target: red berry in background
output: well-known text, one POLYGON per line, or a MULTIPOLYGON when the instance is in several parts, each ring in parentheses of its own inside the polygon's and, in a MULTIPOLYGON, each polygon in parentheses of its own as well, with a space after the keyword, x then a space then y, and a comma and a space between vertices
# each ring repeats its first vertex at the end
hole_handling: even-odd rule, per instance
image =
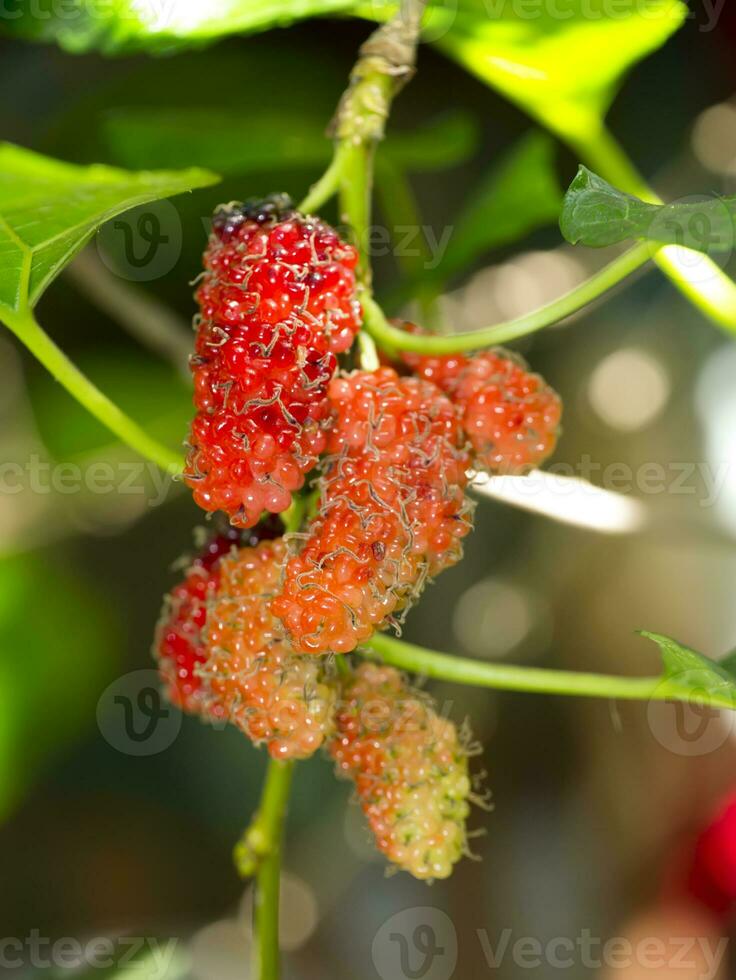
POLYGON ((723 801, 714 819, 700 834, 695 844, 687 884, 689 894, 714 912, 722 914, 733 910, 736 899, 736 794, 732 794, 723 801))
POLYGON ((379 850, 394 864, 421 879, 439 879, 448 877, 455 863, 468 851, 465 826, 471 792, 466 750, 453 723, 437 714, 428 698, 409 688, 396 669, 367 662, 359 666, 353 679, 346 684, 337 718, 337 730, 328 748, 336 763, 338 774, 351 778, 379 850))
POLYGON ((227 526, 210 534, 200 544, 200 550, 189 566, 184 579, 167 594, 156 631, 153 652, 158 664, 166 695, 171 702, 183 710, 194 713, 201 711, 201 681, 195 672, 196 667, 207 659, 202 636, 207 614, 207 606, 216 594, 220 580, 220 559, 246 541, 253 544, 280 533, 281 527, 275 527, 275 521, 267 521, 247 533, 227 526))
POLYGON ((358 371, 335 379, 328 390, 334 418, 328 436, 328 457, 324 462, 319 513, 309 524, 303 547, 286 565, 282 589, 271 604, 295 650, 307 653, 350 652, 376 630, 388 625, 419 596, 427 579, 460 560, 463 539, 471 527, 472 506, 465 496, 469 458, 455 407, 433 384, 417 378, 399 377, 393 369, 384 367, 375 372, 358 371))
POLYGON ((493 474, 520 474, 539 466, 554 450, 558 438, 562 406, 559 397, 540 376, 529 372, 525 362, 518 356, 498 349, 469 355, 429 356, 405 352, 402 360, 420 377, 432 381, 458 405, 462 413, 463 424, 474 451, 473 466, 493 474))
POLYGON ((349 349, 360 324, 360 307, 355 297, 357 252, 322 220, 297 213, 286 196, 276 195, 259 202, 226 205, 215 212, 212 231, 204 258, 204 272, 196 296, 200 308, 192 367, 196 416, 191 427, 185 477, 199 506, 208 511, 225 510, 234 526, 249 527, 256 523, 264 511, 278 513, 286 509, 325 446, 324 426, 329 410, 325 392, 338 364, 335 356, 349 349))
POLYGON ((221 560, 219 588, 208 614, 205 635, 208 659, 198 670, 202 683, 202 695, 209 716, 225 718, 237 726, 256 744, 265 743, 271 756, 280 759, 302 759, 312 755, 332 731, 336 692, 329 667, 323 659, 295 655, 283 640, 269 603, 278 586, 287 550, 282 538, 229 554, 221 560))

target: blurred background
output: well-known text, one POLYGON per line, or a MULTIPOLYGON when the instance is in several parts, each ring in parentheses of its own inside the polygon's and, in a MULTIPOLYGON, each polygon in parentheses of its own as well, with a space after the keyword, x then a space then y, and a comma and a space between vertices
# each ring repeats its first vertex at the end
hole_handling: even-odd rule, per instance
MULTIPOLYGON (((149 648, 162 596, 177 579, 173 566, 203 518, 179 484, 165 483, 80 409, 8 335, 0 336, 0 551, 0 866, 0 935, 10 937, 152 937, 177 940, 168 975, 218 980, 247 976, 249 892, 232 871, 231 849, 257 803, 265 759, 234 730, 214 730, 145 699, 154 682, 149 648)), ((473 815, 475 861, 462 861, 451 880, 428 887, 403 875, 387 878, 349 791, 322 757, 299 765, 289 819, 284 906, 285 975, 296 980, 428 977, 432 980, 490 975, 505 930, 516 940, 665 934, 671 927, 666 902, 678 902, 678 935, 721 936, 729 926, 687 894, 692 843, 736 784, 734 719, 688 709, 480 691, 435 683, 428 686, 456 721, 471 719, 495 809, 473 815), (393 966, 389 919, 411 936, 416 909, 432 907, 439 954, 412 961, 414 973, 393 966)), ((572 508, 550 490, 532 495, 539 513, 482 495, 464 563, 442 577, 409 618, 405 636, 431 647, 491 660, 630 675, 658 673, 658 650, 633 632, 641 627, 669 634, 713 657, 736 647, 736 471, 736 345, 706 322, 658 272, 652 270, 599 307, 516 345, 565 399, 564 434, 553 462, 625 498, 582 496, 572 508)), ((174 447, 185 437, 190 407, 186 364, 193 291, 209 213, 218 202, 285 189, 298 199, 323 169, 329 147, 321 136, 368 26, 360 21, 323 20, 168 58, 76 56, 19 41, 0 40, 1 137, 62 159, 136 167, 204 164, 193 149, 200 139, 234 161, 222 185, 153 206, 155 220, 130 214, 107 227, 42 300, 39 318, 65 351, 148 430, 174 447), (145 125, 157 108, 183 110, 156 144, 145 125), (276 173, 265 151, 272 139, 292 148, 276 173), (150 331, 151 310, 135 313, 140 293, 163 304, 150 331)), ((379 196, 388 214, 397 160, 409 179, 432 243, 453 232, 511 153, 533 156, 533 195, 545 198, 512 243, 486 235, 472 254, 448 258, 440 308, 456 329, 471 329, 523 313, 572 286, 609 257, 563 246, 555 223, 556 189, 567 185, 578 163, 564 148, 531 134, 529 118, 432 49, 424 48, 419 73, 395 107, 379 196)), ((692 19, 665 47, 631 71, 609 117, 611 128, 666 200, 701 192, 736 193, 736 17, 724 9, 716 30, 705 34, 692 19)), ((405 308, 407 260, 376 246, 377 291, 394 310, 405 308)), ((497 969, 504 978, 558 975, 559 967, 524 964, 508 948, 497 969)), ((574 976, 609 975, 576 955, 574 976)))

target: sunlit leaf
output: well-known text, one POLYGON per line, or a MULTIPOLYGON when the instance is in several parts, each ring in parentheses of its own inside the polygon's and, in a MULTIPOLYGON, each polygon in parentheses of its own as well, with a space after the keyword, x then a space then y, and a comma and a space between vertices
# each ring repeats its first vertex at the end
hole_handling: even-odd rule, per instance
POLYGON ((109 676, 111 664, 117 654, 115 639, 118 633, 109 611, 78 574, 71 575, 68 568, 57 568, 47 555, 36 554, 0 559, 0 775, 0 817, 6 816, 32 781, 35 771, 47 756, 62 749, 94 722, 96 701, 109 676))
POLYGON ((78 53, 93 50, 108 54, 117 54, 144 49, 166 53, 179 47, 203 44, 232 33, 246 33, 289 24, 296 20, 321 14, 346 12, 353 4, 352 0, 244 0, 113 0, 69 0, 61 5, 55 0, 36 0, 32 6, 16 11, 19 16, 0 18, 3 32, 39 41, 54 41, 70 52, 78 53))
MULTIPOLYGON (((426 37, 478 77, 492 85, 554 131, 569 137, 579 136, 602 119, 624 74, 631 65, 660 46, 682 23, 688 10, 681 0, 650 0, 610 12, 608 0, 558 0, 552 8, 542 2, 519 6, 504 0, 460 0, 451 4, 434 0, 425 19, 426 37)), ((2 30, 11 35, 56 42, 71 52, 94 50, 109 54, 135 50, 164 51, 211 42, 228 34, 260 31, 312 16, 353 13, 372 19, 385 19, 396 10, 396 4, 380 0, 360 3, 348 0, 210 0, 206 3, 195 0, 68 0, 61 10, 55 0, 37 0, 31 9, 16 11, 21 16, 1 19, 2 30)))
POLYGON ((679 0, 650 0, 645 5, 631 4, 611 15, 608 0, 559 0, 552 8, 543 3, 531 4, 534 16, 519 16, 517 5, 500 0, 461 0, 457 14, 449 20, 447 33, 436 41, 438 46, 467 69, 511 99, 553 131, 566 137, 590 136, 589 128, 597 126, 609 107, 624 74, 633 64, 659 47, 684 21, 688 8, 679 0))
POLYGON ((569 242, 594 247, 603 247, 630 240, 646 241, 663 245, 674 244, 709 253, 731 251, 734 244, 734 224, 736 217, 736 197, 711 198, 661 205, 650 204, 620 191, 586 168, 581 166, 566 195, 560 222, 562 233, 569 242))
POLYGON ((50 282, 105 221, 135 206, 214 183, 219 178, 207 171, 195 169, 178 172, 146 172, 134 173, 100 165, 82 167, 52 159, 11 144, 3 143, 0 147, 0 306, 16 313, 28 304, 34 305, 50 282))
MULTIPOLYGON (((143 107, 116 111, 107 115, 102 124, 103 134, 115 161, 126 167, 139 168, 195 166, 210 168, 224 175, 244 175, 252 172, 324 166, 330 159, 333 144, 325 137, 325 119, 317 116, 311 118, 302 113, 236 111, 213 108, 164 109, 143 107)), ((440 117, 407 133, 391 132, 378 151, 396 164, 414 171, 428 171, 452 166, 470 157, 477 143, 477 127, 472 117, 465 113, 457 112, 440 117)))

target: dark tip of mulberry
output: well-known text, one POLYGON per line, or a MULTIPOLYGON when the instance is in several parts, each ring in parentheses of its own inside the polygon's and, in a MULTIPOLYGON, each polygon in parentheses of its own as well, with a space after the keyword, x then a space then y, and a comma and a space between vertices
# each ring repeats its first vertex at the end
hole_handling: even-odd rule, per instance
POLYGON ((264 198, 251 198, 244 202, 232 202, 226 205, 222 205, 215 210, 212 221, 213 229, 220 238, 225 238, 231 235, 247 220, 262 224, 285 220, 296 214, 291 198, 287 194, 281 193, 268 195, 264 198))

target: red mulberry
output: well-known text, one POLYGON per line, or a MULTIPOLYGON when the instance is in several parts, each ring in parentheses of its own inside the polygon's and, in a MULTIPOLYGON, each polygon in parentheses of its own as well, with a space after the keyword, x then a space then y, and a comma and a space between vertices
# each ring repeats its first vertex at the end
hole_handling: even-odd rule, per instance
POLYGON ((426 579, 458 561, 462 553, 461 540, 470 528, 471 506, 464 495, 468 457, 455 407, 433 384, 416 378, 401 378, 389 367, 374 372, 359 372, 335 379, 328 390, 334 413, 321 489, 321 511, 308 527, 303 549, 287 563, 282 590, 273 603, 273 611, 282 620, 294 650, 308 653, 349 652, 378 629, 387 625, 418 596, 426 579))
POLYGON ((256 744, 265 743, 271 756, 278 759, 306 758, 319 748, 332 728, 335 691, 326 662, 321 659, 294 655, 280 636, 277 624, 270 611, 269 602, 279 582, 286 549, 282 538, 253 548, 245 548, 221 560, 219 592, 209 611, 206 634, 209 658, 199 669, 209 715, 225 717, 240 728, 256 744))
POLYGON ((232 528, 232 533, 219 534, 208 541, 203 551, 192 563, 183 581, 176 585, 166 597, 155 638, 154 652, 167 696, 172 703, 189 712, 199 712, 201 705, 201 683, 195 672, 195 667, 207 658, 201 635, 206 621, 207 603, 215 594, 219 585, 219 559, 239 543, 239 533, 232 528))
POLYGON ((328 747, 337 764, 337 772, 352 779, 378 848, 391 862, 420 879, 447 878, 455 864, 467 849, 465 825, 471 792, 466 750, 453 723, 438 716, 427 699, 408 688, 396 669, 364 662, 346 687, 337 719, 337 732, 328 747))
POLYGON ((522 358, 508 352, 493 350, 470 355, 428 356, 411 353, 403 354, 404 362, 419 376, 436 384, 461 408, 464 427, 474 450, 473 466, 491 473, 519 474, 538 466, 554 451, 559 431, 561 404, 559 397, 538 374, 529 373, 522 358))
POLYGON ((299 489, 325 446, 324 421, 329 411, 325 392, 337 366, 336 355, 349 349, 360 322, 360 307, 355 298, 356 250, 321 220, 297 213, 285 196, 274 196, 263 201, 227 205, 216 211, 204 263, 204 274, 196 295, 200 307, 192 366, 197 414, 192 424, 185 476, 199 506, 209 511, 224 510, 235 526, 254 526, 264 510, 278 514, 289 506, 292 492, 299 489))
POLYGON ((252 545, 276 535, 277 518, 263 523, 246 534, 233 528, 228 527, 211 535, 203 544, 199 553, 187 570, 185 578, 167 594, 156 632, 153 652, 158 664, 166 695, 172 703, 186 711, 196 713, 202 709, 201 696, 201 681, 194 670, 205 661, 207 655, 202 635, 207 615, 207 606, 217 593, 220 581, 220 562, 222 557, 247 542, 252 545))

